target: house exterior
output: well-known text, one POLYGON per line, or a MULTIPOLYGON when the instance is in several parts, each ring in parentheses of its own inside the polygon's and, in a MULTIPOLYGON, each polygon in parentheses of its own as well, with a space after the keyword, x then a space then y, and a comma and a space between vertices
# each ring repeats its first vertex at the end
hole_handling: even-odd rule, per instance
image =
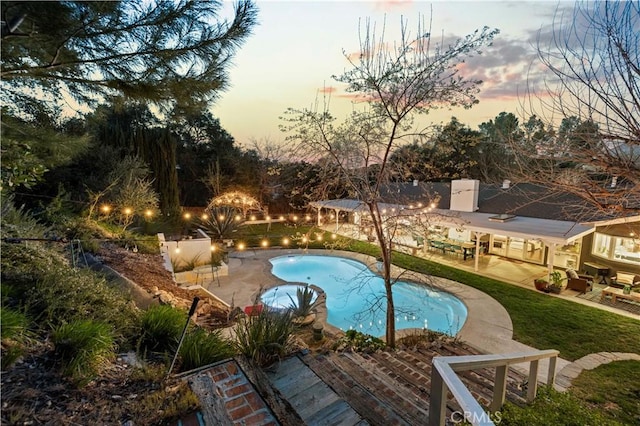
MULTIPOLYGON (((500 185, 481 184, 478 180, 462 179, 449 182, 416 182, 389 184, 381 192, 380 210, 389 217, 396 216, 403 229, 394 236, 396 243, 426 240, 424 250, 432 239, 444 239, 475 247, 475 260, 482 253, 500 256, 505 258, 548 266, 549 272, 555 268, 580 270, 596 275, 610 276, 621 270, 640 274, 640 216, 585 218, 583 202, 571 194, 550 193, 541 187, 527 184, 511 185, 508 181, 500 185)), ((366 229, 367 206, 359 200, 324 200, 310 204, 319 210, 330 210, 336 214, 348 212, 350 222, 366 229)))

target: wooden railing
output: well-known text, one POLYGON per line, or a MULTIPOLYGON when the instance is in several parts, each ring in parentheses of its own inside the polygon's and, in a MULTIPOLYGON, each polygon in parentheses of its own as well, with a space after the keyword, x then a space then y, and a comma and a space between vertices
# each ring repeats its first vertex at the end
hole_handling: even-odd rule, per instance
POLYGON ((488 411, 493 412, 498 411, 505 402, 507 371, 509 365, 530 362, 528 382, 527 401, 531 402, 536 397, 537 387, 538 360, 549 358, 549 364, 547 380, 547 385, 553 385, 555 378, 556 363, 559 352, 555 350, 545 350, 508 354, 456 356, 438 357, 433 358, 433 365, 431 381, 431 391, 429 415, 429 426, 443 426, 445 422, 447 392, 451 392, 460 405, 462 411, 456 414, 458 421, 465 420, 474 425, 495 425, 488 414, 476 400, 455 372, 486 368, 496 367, 495 373, 493 398, 488 411))

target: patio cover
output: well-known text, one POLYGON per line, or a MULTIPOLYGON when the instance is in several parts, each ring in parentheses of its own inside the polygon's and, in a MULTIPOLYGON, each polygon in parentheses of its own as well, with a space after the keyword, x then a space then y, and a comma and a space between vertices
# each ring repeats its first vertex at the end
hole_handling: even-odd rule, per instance
MULTIPOLYGON (((566 244, 595 231, 595 226, 573 222, 517 216, 510 220, 502 222, 492 221, 488 219, 498 215, 489 213, 463 212, 440 209, 412 209, 403 205, 379 203, 380 210, 386 209, 389 213, 393 207, 403 216, 411 216, 420 215, 431 224, 462 228, 485 234, 497 234, 526 239, 539 239, 547 243, 566 244)), ((368 208, 363 201, 348 199, 326 200, 310 203, 311 207, 353 212, 368 212, 368 208)))

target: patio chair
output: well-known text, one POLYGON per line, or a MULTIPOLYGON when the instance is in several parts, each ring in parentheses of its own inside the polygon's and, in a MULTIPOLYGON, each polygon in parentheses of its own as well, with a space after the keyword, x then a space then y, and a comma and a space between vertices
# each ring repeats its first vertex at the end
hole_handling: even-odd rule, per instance
POLYGON ((593 286, 593 278, 589 275, 579 275, 576 271, 571 269, 566 269, 567 281, 567 289, 570 289, 578 291, 585 294, 587 290, 592 292, 593 286))
POLYGON ((445 247, 443 242, 441 241, 434 240, 430 241, 430 247, 431 247, 442 252, 444 255, 445 249, 445 247))

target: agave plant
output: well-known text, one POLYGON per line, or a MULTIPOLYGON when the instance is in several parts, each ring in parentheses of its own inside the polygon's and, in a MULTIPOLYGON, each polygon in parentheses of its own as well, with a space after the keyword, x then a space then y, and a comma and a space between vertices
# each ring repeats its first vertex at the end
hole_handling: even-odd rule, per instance
POLYGON ((310 314, 314 305, 314 298, 315 294, 314 290, 307 286, 300 286, 296 292, 297 304, 290 295, 291 304, 290 309, 294 317, 305 317, 310 314))

